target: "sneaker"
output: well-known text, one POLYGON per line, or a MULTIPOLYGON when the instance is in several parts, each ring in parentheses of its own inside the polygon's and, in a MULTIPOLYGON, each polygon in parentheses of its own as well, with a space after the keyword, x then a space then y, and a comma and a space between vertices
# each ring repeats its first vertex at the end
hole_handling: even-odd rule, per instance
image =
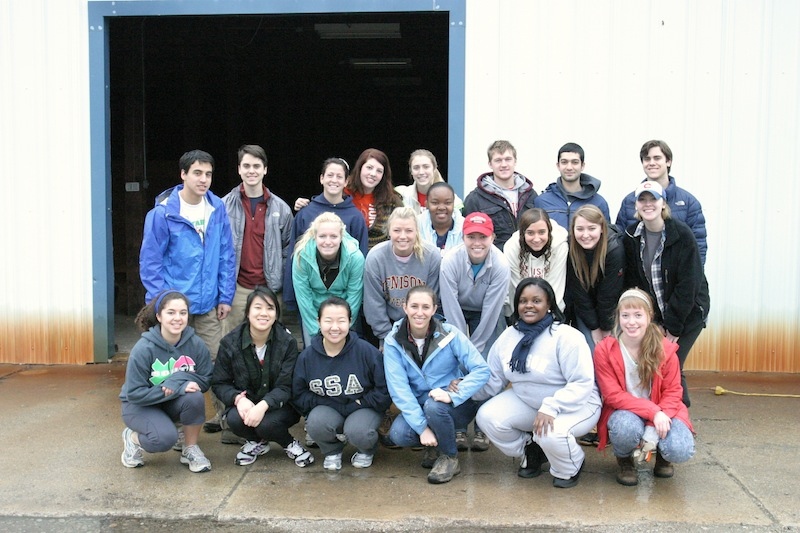
POLYGON ((228 429, 223 429, 220 440, 221 444, 226 444, 242 446, 248 442, 248 440, 235 434, 232 430, 228 429))
POLYGON ((262 441, 247 441, 236 455, 235 464, 241 466, 246 466, 252 464, 256 461, 257 457, 266 454, 270 448, 268 442, 262 441))
POLYGON ((578 483, 581 472, 585 463, 585 461, 581 465, 579 469, 576 474, 568 479, 564 479, 553 477, 553 486, 557 488, 571 488, 577 485, 578 483))
POLYGON ((136 468, 144 465, 143 456, 143 451, 142 447, 134 442, 132 438, 133 432, 131 429, 126 427, 122 432, 122 436, 124 447, 121 457, 121 461, 123 465, 129 468, 136 468))
POLYGON ((306 467, 314 462, 314 456, 295 439, 292 443, 285 448, 285 452, 289 458, 294 459, 295 464, 299 467, 306 467))
POLYGON ((175 451, 181 452, 182 451, 185 444, 185 436, 183 431, 182 428, 178 428, 178 438, 176 442, 171 448, 175 451))
POLYGON ((440 484, 449 482, 454 476, 460 473, 460 469, 459 462, 457 457, 451 457, 445 454, 441 454, 437 459, 427 477, 428 482, 432 484, 440 484))
POLYGON ((472 451, 485 451, 489 449, 489 440, 486 436, 482 431, 476 431, 473 437, 471 447, 472 451))
POLYGON ((439 455, 438 448, 431 446, 425 448, 423 458, 421 462, 421 466, 427 469, 431 469, 434 465, 439 455))
POLYGON ((374 456, 373 454, 362 453, 357 451, 351 458, 351 463, 353 467, 358 468, 368 468, 372 465, 374 456))
POLYGON ((184 464, 187 464, 191 472, 197 473, 211 470, 211 464, 197 444, 189 446, 186 446, 181 453, 180 462, 184 464))
POLYGON ((458 451, 465 451, 469 449, 466 432, 461 431, 457 431, 455 436, 456 446, 458 451))
POLYGON ((541 473, 541 467, 546 460, 546 456, 540 446, 532 440, 525 447, 525 454, 522 459, 518 472, 518 476, 524 478, 533 478, 539 476, 541 473))
POLYGON ((222 426, 219 414, 216 414, 213 418, 205 422, 203 426, 203 430, 208 433, 216 433, 222 431, 222 426))
POLYGON ((341 470, 342 466, 342 455, 340 452, 339 454, 329 455, 324 458, 323 468, 330 471, 337 471, 341 470))
POLYGON ((314 439, 308 434, 307 429, 307 425, 304 425, 305 439, 305 444, 307 448, 318 448, 318 445, 314 439))
POLYGON ((597 447, 599 444, 599 437, 596 431, 593 431, 576 439, 579 445, 584 446, 592 446, 597 447))

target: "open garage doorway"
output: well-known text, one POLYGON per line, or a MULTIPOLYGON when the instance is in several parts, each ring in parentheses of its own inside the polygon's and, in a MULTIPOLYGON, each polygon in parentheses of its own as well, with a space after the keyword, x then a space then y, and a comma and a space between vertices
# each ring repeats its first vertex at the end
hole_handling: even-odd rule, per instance
MULTIPOLYGON (((178 159, 184 151, 200 147, 217 159, 212 191, 221 197, 238 184, 236 149, 245 142, 265 146, 269 160, 268 187, 291 205, 296 197, 317 194, 320 162, 336 155, 353 162, 362 150, 372 146, 386 151, 391 161, 394 184, 408 184, 407 159, 412 150, 424 147, 436 154, 445 177, 459 187, 463 182, 463 81, 453 88, 454 26, 463 33, 463 0, 460 25, 455 24, 450 10, 432 9, 429 2, 401 2, 402 10, 392 11, 392 2, 352 2, 354 7, 374 7, 374 11, 295 13, 207 13, 198 8, 194 13, 163 13, 172 3, 158 3, 159 13, 148 12, 150 2, 116 2, 117 11, 135 4, 138 9, 124 16, 105 16, 104 21, 107 88, 106 146, 97 146, 93 129, 93 192, 100 190, 94 170, 99 149, 105 153, 105 191, 110 192, 111 212, 105 243, 95 242, 95 255, 104 245, 114 261, 95 261, 107 268, 107 294, 96 284, 95 305, 106 303, 109 353, 114 353, 113 313, 131 317, 143 305, 144 292, 138 277, 138 257, 143 221, 157 194, 179 182, 178 159)), ((463 79, 463 34, 455 53, 457 80, 463 79)), ((253 3, 197 3, 210 8, 253 7, 253 3)), ((95 329, 103 322, 96 311, 95 329)), ((259 6, 268 11, 270 2, 259 6)))

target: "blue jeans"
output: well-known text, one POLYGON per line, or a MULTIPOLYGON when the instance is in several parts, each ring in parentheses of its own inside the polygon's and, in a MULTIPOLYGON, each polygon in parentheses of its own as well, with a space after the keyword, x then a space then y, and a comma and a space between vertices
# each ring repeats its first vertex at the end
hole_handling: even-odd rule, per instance
MULTIPOLYGON (((616 410, 610 417, 607 425, 610 439, 615 457, 629 457, 640 443, 645 430, 645 421, 637 415, 629 411, 623 410, 616 410)), ((679 419, 673 417, 671 427, 665 438, 661 439, 658 444, 658 451, 667 461, 679 463, 689 460, 695 454, 694 437, 688 427, 679 419)))
MULTIPOLYGON (((437 448, 441 453, 454 457, 458 454, 455 439, 455 427, 466 427, 475 416, 479 404, 469 399, 455 408, 452 403, 438 402, 429 397, 422 406, 429 427, 435 435, 438 442, 437 448)), ((406 421, 401 413, 392 424, 389 434, 390 439, 397 445, 403 447, 420 446, 420 436, 406 421)))

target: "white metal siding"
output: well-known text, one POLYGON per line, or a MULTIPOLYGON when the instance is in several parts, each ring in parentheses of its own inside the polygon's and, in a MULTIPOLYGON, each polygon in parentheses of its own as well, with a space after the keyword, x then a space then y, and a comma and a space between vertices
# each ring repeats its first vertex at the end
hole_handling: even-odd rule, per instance
POLYGON ((78 1, 56 2, 41 0, 3 0, 0 4, 0 70, 3 80, 0 84, 0 147, 3 222, 0 226, 0 246, 3 256, 0 266, 0 361, 23 362, 84 362, 93 360, 91 336, 92 292, 90 209, 88 82, 86 3, 78 1))
POLYGON ((518 150, 518 170, 532 179, 539 192, 558 176, 555 165, 558 148, 567 141, 579 142, 586 151, 586 171, 604 181, 601 190, 615 218, 621 199, 644 177, 637 154, 644 141, 655 138, 666 140, 674 152, 672 176, 702 202, 707 221, 709 250, 706 269, 711 288, 712 306, 710 321, 687 364, 687 368, 762 371, 800 372, 800 269, 800 212, 794 206, 800 196, 800 113, 796 99, 800 91, 800 3, 793 0, 754 1, 613 1, 497 0, 467 2, 467 37, 465 181, 471 189, 477 176, 488 169, 485 149, 494 139, 509 139, 518 150))

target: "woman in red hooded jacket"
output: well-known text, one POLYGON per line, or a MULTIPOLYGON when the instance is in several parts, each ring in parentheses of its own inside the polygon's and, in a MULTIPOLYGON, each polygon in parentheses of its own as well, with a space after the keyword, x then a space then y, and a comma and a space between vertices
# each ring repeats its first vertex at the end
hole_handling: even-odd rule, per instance
POLYGON ((638 289, 630 289, 622 294, 617 305, 615 335, 607 337, 596 346, 594 358, 596 379, 603 399, 603 406, 598 424, 599 446, 600 451, 610 442, 620 468, 616 479, 621 485, 632 486, 638 484, 638 474, 634 460, 634 452, 638 451, 638 457, 648 459, 651 451, 657 452, 653 474, 657 477, 668 478, 674 475, 673 462, 685 462, 693 456, 695 451, 693 430, 687 408, 682 401, 682 386, 676 344, 666 339, 653 320, 653 304, 648 294, 638 289))

